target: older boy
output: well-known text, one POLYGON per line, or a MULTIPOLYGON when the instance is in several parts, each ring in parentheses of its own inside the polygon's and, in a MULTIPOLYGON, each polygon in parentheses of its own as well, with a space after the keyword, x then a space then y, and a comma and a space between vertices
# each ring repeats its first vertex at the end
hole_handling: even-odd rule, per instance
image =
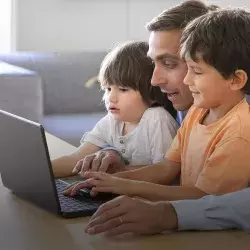
MULTIPOLYGON (((250 207, 250 188, 237 192, 221 196, 207 196, 202 199, 196 200, 183 200, 171 202, 150 202, 123 196, 103 205, 97 212, 86 229, 90 233, 108 232, 114 234, 119 234, 129 232, 144 233, 148 234, 152 233, 161 232, 162 230, 179 228, 180 230, 197 229, 215 230, 229 228, 242 228, 250 231, 250 215, 249 211, 250 207), (123 216, 130 220, 125 220, 123 216), (121 224, 120 216, 123 222, 121 224)), ((179 72, 181 68, 177 64, 175 68, 171 69, 165 67, 165 55, 175 55, 178 51, 179 42, 177 32, 174 37, 171 31, 176 30, 181 34, 181 29, 185 27, 187 23, 198 16, 207 12, 208 8, 202 2, 193 0, 194 1, 187 1, 171 9, 165 11, 155 18, 149 24, 150 37, 156 42, 149 45, 153 52, 152 58, 157 64, 154 74, 153 83, 160 85, 166 90, 171 82, 171 88, 180 89, 183 83, 181 78, 174 83, 171 77, 179 72)), ((189 91, 184 91, 182 95, 182 111, 184 106, 188 109, 191 104, 189 91)), ((100 162, 107 164, 111 162, 106 155, 100 162)), ((119 163, 119 157, 115 162, 119 163)))

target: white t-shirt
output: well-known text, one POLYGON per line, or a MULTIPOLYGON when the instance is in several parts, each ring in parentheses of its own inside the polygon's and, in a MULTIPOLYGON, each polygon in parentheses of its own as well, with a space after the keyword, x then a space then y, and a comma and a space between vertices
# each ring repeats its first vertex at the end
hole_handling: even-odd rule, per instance
POLYGON ((115 120, 111 114, 108 114, 98 122, 92 131, 85 133, 81 140, 81 143, 88 142, 102 148, 110 146, 115 147, 129 163, 131 165, 145 165, 155 163, 160 161, 164 158, 165 152, 169 149, 173 139, 177 133, 178 125, 174 118, 162 107, 155 107, 151 108, 148 108, 144 113, 138 125, 134 130, 124 136, 121 134, 124 126, 124 122, 115 120))

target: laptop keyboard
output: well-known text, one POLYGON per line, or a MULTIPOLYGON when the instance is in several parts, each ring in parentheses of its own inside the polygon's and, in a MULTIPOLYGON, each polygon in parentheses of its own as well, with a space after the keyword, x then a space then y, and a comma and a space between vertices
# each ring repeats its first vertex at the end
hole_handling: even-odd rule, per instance
POLYGON ((64 181, 59 180, 55 180, 58 196, 62 212, 71 213, 75 212, 82 213, 78 215, 81 216, 87 216, 91 215, 98 209, 100 205, 110 200, 115 197, 115 195, 109 194, 99 195, 96 197, 91 197, 88 193, 84 194, 84 192, 80 192, 80 193, 73 197, 70 197, 63 195, 63 191, 69 186, 69 184, 64 182, 64 181))

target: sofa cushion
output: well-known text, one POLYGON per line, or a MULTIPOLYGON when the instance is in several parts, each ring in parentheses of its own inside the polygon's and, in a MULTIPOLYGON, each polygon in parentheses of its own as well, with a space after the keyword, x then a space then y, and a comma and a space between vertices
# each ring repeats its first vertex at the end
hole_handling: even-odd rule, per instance
POLYGON ((66 141, 75 146, 79 146, 80 144, 80 140, 85 132, 90 131, 95 125, 98 121, 106 115, 106 112, 97 112, 93 113, 76 114, 64 115, 48 115, 44 116, 42 123, 46 131, 66 141))

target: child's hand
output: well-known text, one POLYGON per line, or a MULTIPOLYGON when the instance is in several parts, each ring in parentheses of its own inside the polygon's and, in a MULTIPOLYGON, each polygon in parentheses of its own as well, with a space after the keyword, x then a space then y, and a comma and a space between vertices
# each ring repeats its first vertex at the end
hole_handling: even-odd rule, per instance
MULTIPOLYGON (((74 196, 78 193, 80 189, 85 188, 90 188, 94 187, 92 185, 88 183, 88 180, 83 180, 85 181, 78 181, 73 183, 67 187, 68 188, 63 191, 64 196, 65 195, 70 196, 74 196)), ((93 196, 94 196, 98 193, 95 193, 91 191, 90 193, 92 197, 93 196)))
POLYGON ((90 171, 97 172, 97 171, 113 173, 125 170, 125 164, 118 153, 116 151, 110 150, 106 150, 108 151, 99 151, 90 155, 86 156, 85 158, 78 161, 72 172, 76 174, 79 173, 83 178, 85 171, 90 171))
POLYGON ((88 178, 88 179, 82 182, 79 182, 75 184, 70 186, 64 193, 64 194, 72 196, 76 195, 78 191, 82 188, 87 188, 92 187, 92 192, 95 194, 99 192, 110 192, 116 194, 125 194, 131 196, 135 194, 136 187, 135 186, 137 182, 135 181, 125 179, 116 177, 109 174, 104 173, 100 172, 86 172, 83 177, 88 178))

